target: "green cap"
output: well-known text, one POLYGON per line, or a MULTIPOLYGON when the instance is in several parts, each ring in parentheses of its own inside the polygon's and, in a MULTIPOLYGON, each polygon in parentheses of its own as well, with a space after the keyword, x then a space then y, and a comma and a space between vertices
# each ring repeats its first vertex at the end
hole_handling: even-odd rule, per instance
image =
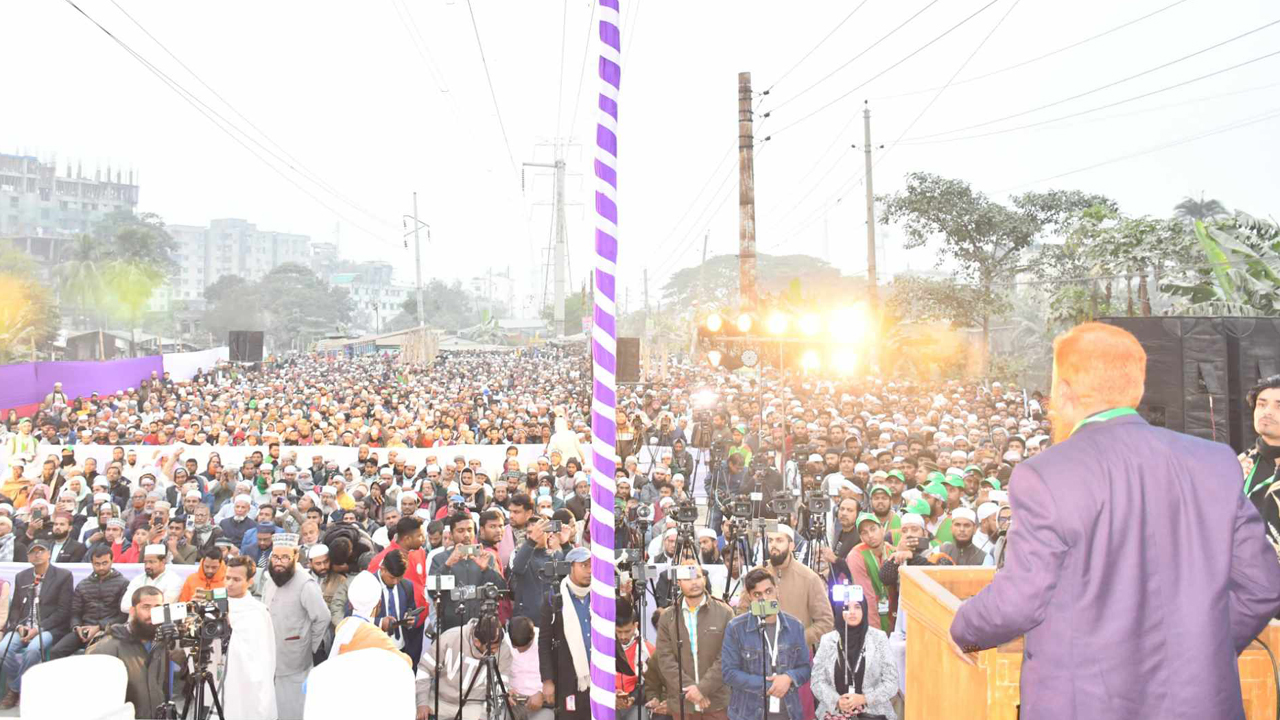
POLYGON ((944 501, 947 499, 947 491, 945 485, 939 482, 931 482, 923 487, 921 489, 924 494, 934 495, 936 497, 944 501))
POLYGON ((873 484, 869 489, 868 495, 871 495, 877 492, 883 492, 888 495, 893 495, 890 489, 884 485, 880 484, 873 484))
POLYGON ((747 426, 744 424, 740 424, 733 427, 733 430, 740 433, 744 435, 747 434, 747 426))
POLYGON ((975 465, 971 465, 964 468, 964 472, 966 475, 971 472, 981 474, 982 472, 981 468, 975 465))
POLYGON ((943 484, 959 488, 963 488, 965 486, 962 478, 955 475, 947 475, 942 481, 943 484))
POLYGON ((926 501, 922 499, 918 499, 914 501, 905 509, 909 513, 914 513, 926 518, 930 516, 932 511, 926 501))
POLYGON ((945 476, 940 471, 932 471, 926 475, 926 484, 939 483, 943 482, 945 480, 945 476))
POLYGON ((863 522, 868 521, 879 523, 878 517, 871 513, 860 513, 856 520, 855 527, 859 529, 863 522))
POLYGON ((982 479, 982 483, 986 484, 990 486, 996 490, 1001 490, 1001 483, 997 479, 993 477, 982 479))
POLYGON ((906 479, 903 473, 899 470, 893 470, 888 472, 886 477, 894 477, 905 483, 906 479))

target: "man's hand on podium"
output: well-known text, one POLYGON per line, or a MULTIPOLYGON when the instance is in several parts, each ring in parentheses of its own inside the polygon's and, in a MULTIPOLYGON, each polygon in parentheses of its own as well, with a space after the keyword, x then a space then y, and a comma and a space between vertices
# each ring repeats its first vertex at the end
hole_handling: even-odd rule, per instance
POLYGON ((951 646, 953 653, 960 659, 970 665, 976 666, 977 660, 977 654, 980 649, 975 646, 967 646, 964 648, 960 647, 948 634, 948 640, 951 646))

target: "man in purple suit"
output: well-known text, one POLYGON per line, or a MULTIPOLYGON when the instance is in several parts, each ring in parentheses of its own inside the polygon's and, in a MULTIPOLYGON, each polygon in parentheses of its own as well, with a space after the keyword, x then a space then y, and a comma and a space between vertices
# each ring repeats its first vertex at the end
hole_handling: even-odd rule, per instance
POLYGON ((1025 636, 1021 683, 1021 717, 1034 719, 1111 718, 1244 718, 1236 658, 1280 608, 1280 562, 1264 539, 1259 514, 1242 493, 1240 464, 1229 447, 1150 426, 1134 410, 1143 393, 1146 357, 1135 337, 1120 328, 1088 322, 1055 339, 1052 410, 1055 445, 1016 467, 1010 483, 1014 522, 1009 534, 1007 561, 990 585, 961 606, 951 628, 952 639, 966 654, 1025 636))

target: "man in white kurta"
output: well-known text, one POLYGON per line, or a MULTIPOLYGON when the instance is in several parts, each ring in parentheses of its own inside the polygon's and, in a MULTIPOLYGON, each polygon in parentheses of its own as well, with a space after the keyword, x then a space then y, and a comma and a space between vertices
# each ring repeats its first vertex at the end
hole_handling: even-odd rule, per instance
POLYGON ((313 655, 320 647, 331 621, 330 613, 319 585, 312 576, 298 565, 298 534, 281 533, 275 536, 268 566, 269 576, 264 584, 263 602, 269 610, 273 626, 276 644, 275 686, 279 720, 301 720, 304 706, 303 685, 313 664, 313 655))
POLYGON ((272 620, 267 607, 248 593, 248 585, 256 567, 246 558, 234 558, 228 566, 226 575, 228 602, 228 618, 232 631, 222 689, 224 694, 222 699, 225 720, 277 720, 278 712, 274 681, 276 666, 276 644, 272 620))
POLYGON ((184 581, 177 573, 167 569, 166 559, 168 551, 166 546, 159 544, 150 544, 143 548, 144 573, 135 576, 128 585, 120 604, 121 611, 127 613, 131 605, 133 592, 143 586, 156 587, 162 592, 165 604, 178 602, 184 581))

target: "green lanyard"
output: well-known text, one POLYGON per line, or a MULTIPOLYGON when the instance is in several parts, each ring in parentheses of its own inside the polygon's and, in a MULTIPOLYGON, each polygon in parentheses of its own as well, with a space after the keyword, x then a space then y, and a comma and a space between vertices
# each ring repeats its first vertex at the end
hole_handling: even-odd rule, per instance
POLYGON ((1274 473, 1255 488, 1251 488, 1257 468, 1257 463, 1256 460, 1245 482, 1244 491, 1247 498, 1250 494, 1252 489, 1257 489, 1265 487, 1271 484, 1276 478, 1278 473, 1274 473))
POLYGON ((1102 422, 1119 417, 1138 414, 1136 409, 1129 407, 1120 407, 1094 414, 1078 422, 1072 430, 1070 436, 1072 436, 1083 426, 1091 423, 1102 422))

